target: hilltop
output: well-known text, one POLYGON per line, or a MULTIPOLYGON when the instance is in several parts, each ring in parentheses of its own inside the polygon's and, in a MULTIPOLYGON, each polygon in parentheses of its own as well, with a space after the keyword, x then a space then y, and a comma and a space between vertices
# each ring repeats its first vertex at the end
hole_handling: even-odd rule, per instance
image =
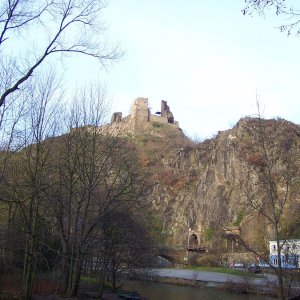
MULTIPOLYGON (((259 168, 263 163, 258 144, 262 128, 264 132, 264 141, 266 145, 277 170, 282 169, 286 163, 284 157, 289 152, 297 169, 294 175, 298 181, 300 160, 300 126, 282 119, 265 120, 256 118, 243 118, 231 129, 219 132, 215 137, 196 144, 186 138, 172 116, 171 123, 162 110, 161 115, 150 115, 147 99, 139 98, 134 102, 131 115, 122 119, 118 113, 113 115, 111 127, 118 130, 137 145, 141 161, 147 168, 154 185, 151 194, 151 209, 157 226, 167 245, 185 245, 192 233, 196 236, 198 243, 212 248, 215 242, 214 235, 221 234, 222 228, 237 228, 238 232, 253 243, 258 248, 274 237, 272 229, 259 213, 251 211, 246 202, 244 190, 246 183, 246 174, 253 171, 252 177, 257 179, 261 176, 259 168)), ((299 222, 300 202, 299 192, 296 197, 288 200, 284 213, 289 214, 290 224, 299 222)), ((258 185, 255 194, 263 196, 258 185)), ((293 235, 299 238, 299 229, 293 235)), ((163 102, 162 107, 167 103, 163 102)))

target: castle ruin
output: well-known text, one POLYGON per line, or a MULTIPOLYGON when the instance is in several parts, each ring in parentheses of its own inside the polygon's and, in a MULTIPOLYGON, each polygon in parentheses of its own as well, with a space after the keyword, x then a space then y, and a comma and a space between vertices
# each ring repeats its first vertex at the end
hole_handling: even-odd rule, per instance
POLYGON ((115 130, 126 131, 138 132, 142 131, 147 128, 150 124, 154 122, 163 124, 167 124, 178 128, 180 124, 176 121, 174 121, 174 117, 166 101, 162 100, 161 103, 161 111, 154 114, 151 113, 148 102, 148 98, 138 97, 140 98, 135 99, 131 109, 130 115, 122 118, 122 112, 117 112, 113 113, 111 120, 111 125, 115 130))

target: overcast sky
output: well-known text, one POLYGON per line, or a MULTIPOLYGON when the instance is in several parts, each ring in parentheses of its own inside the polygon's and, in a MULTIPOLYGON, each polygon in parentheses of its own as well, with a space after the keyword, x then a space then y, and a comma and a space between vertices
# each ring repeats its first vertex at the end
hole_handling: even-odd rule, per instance
POLYGON ((243 16, 241 10, 244 4, 244 0, 109 0, 108 5, 103 14, 107 27, 107 35, 111 42, 119 42, 125 54, 119 62, 105 71, 92 61, 86 58, 80 59, 81 64, 80 71, 73 75, 73 81, 80 81, 83 73, 87 79, 98 79, 106 83, 109 95, 113 101, 113 111, 122 111, 124 116, 127 115, 134 99, 138 97, 147 97, 153 112, 160 110, 160 100, 167 101, 175 117, 186 134, 203 138, 211 137, 218 131, 230 128, 243 116, 253 115, 257 112, 256 101, 257 94, 266 117, 281 117, 299 124, 300 120, 299 108, 300 92, 299 76, 300 64, 300 37, 289 37, 274 27, 281 25, 281 20, 275 16, 258 17, 243 16))

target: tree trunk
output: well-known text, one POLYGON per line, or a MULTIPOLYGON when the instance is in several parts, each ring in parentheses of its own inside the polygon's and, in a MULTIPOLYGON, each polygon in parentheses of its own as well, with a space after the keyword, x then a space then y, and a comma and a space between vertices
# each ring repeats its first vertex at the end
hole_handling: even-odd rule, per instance
POLYGON ((102 271, 100 275, 100 287, 99 291, 100 293, 100 297, 102 296, 104 288, 106 273, 107 272, 108 260, 109 255, 107 253, 104 257, 104 259, 102 267, 102 271))
POLYGON ((286 299, 285 295, 285 291, 284 282, 282 265, 281 254, 280 236, 279 235, 278 223, 275 223, 275 231, 277 244, 277 248, 278 266, 278 270, 277 274, 279 287, 279 295, 280 299, 284 300, 286 299))
POLYGON ((35 245, 37 221, 38 208, 36 204, 38 200, 34 196, 31 200, 29 212, 29 220, 26 239, 25 252, 23 268, 23 293, 24 299, 31 299, 33 281, 34 277, 36 260, 36 245, 35 245))
POLYGON ((115 268, 115 260, 113 257, 112 262, 112 288, 114 292, 116 289, 116 272, 117 268, 115 268))
POLYGON ((81 254, 79 249, 74 249, 75 253, 73 252, 69 258, 65 276, 66 277, 65 294, 68 297, 73 297, 77 296, 80 281, 82 266, 82 259, 81 254))
POLYGON ((33 275, 34 271, 33 266, 33 245, 32 236, 30 239, 30 236, 27 240, 25 251, 24 265, 23 268, 23 296, 25 300, 30 299, 31 297, 33 279, 33 275))

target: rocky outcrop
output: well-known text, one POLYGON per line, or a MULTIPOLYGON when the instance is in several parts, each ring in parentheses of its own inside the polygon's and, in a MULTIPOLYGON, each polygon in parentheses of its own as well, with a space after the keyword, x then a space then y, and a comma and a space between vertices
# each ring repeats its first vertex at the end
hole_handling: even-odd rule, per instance
MULTIPOLYGON (((257 185, 256 197, 263 202, 263 190, 260 194, 259 182, 260 178, 259 169, 264 165, 263 155, 268 155, 276 171, 287 167, 287 155, 294 155, 297 167, 294 177, 296 182, 300 181, 299 169, 300 165, 300 127, 290 122, 281 119, 275 120, 264 120, 252 118, 242 118, 232 129, 225 131, 220 131, 215 137, 196 144, 185 137, 173 115, 166 101, 161 101, 161 112, 152 115, 146 98, 136 98, 132 106, 130 115, 122 119, 122 112, 114 113, 110 124, 102 128, 103 131, 126 137, 137 145, 140 152, 140 159, 143 165, 149 170, 147 175, 153 183, 153 187, 150 197, 151 202, 152 216, 165 242, 170 245, 185 245, 191 236, 203 244, 209 240, 213 234, 221 228, 222 232, 217 234, 228 234, 230 228, 236 232, 252 237, 255 242, 260 243, 258 235, 262 238, 271 238, 272 233, 269 229, 269 223, 258 213, 253 213, 245 201, 245 188, 247 184, 252 185, 251 189, 257 185), (263 144, 268 148, 264 154, 258 148, 263 144), (251 170, 251 177, 246 178, 251 170)), ((285 187, 280 185, 278 192, 284 191, 285 187)), ((297 198, 300 215, 299 192, 297 198)), ((284 208, 289 209, 289 202, 284 208)))
MULTIPOLYGON (((256 147, 259 124, 257 119, 245 118, 239 121, 234 128, 221 132, 214 138, 195 145, 191 144, 174 148, 170 152, 163 151, 166 140, 160 140, 161 148, 157 151, 156 155, 161 157, 159 165, 149 166, 152 170, 154 186, 151 196, 153 210, 161 227, 161 232, 165 237, 167 243, 175 245, 185 245, 189 236, 190 231, 196 232, 200 241, 204 242, 210 230, 219 226, 238 226, 250 232, 258 223, 258 215, 253 216, 245 209, 243 192, 242 188, 245 180, 244 175, 246 170, 255 166, 259 166, 260 160, 256 147), (162 151, 163 155, 157 153, 162 151)), ((298 135, 300 127, 284 120, 267 120, 263 122, 266 129, 266 142, 271 142, 271 134, 275 142, 273 151, 284 151, 286 146, 294 149, 293 153, 299 156, 296 160, 300 161, 300 139, 298 135)), ((278 167, 285 163, 278 153, 278 167)))

